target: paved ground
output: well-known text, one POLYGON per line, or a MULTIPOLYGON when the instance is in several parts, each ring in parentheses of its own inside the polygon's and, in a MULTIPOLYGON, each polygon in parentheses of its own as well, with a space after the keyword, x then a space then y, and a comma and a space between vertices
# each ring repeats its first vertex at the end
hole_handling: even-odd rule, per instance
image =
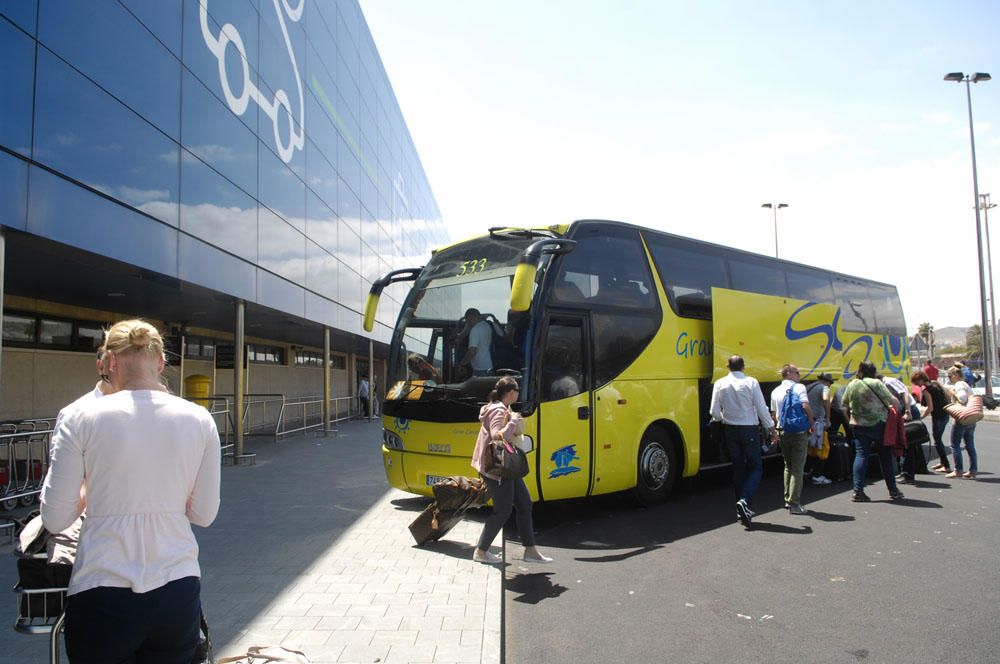
MULTIPOLYGON (((500 662, 501 571, 471 562, 471 550, 486 513, 474 513, 431 548, 416 548, 406 528, 428 501, 388 488, 381 465, 379 423, 352 422, 342 426, 337 437, 322 438, 311 435, 280 442, 251 438, 247 448, 258 453, 256 467, 223 468, 223 498, 219 517, 210 529, 196 529, 201 548, 204 608, 212 630, 217 656, 237 654, 251 645, 280 644, 303 650, 313 662, 500 662)), ((9 628, 0 631, 0 664, 22 664, 47 661, 45 637, 19 635, 9 628)), ((0 587, 11 588, 16 578, 10 545, 0 543, 0 587)), ((16 606, 12 592, 7 603, 9 625, 14 622, 16 606)))
MULTIPOLYGON (((641 510, 621 496, 535 505, 535 517, 539 546, 557 560, 545 570, 508 567, 505 584, 506 660, 509 664, 617 662, 1000 662, 1000 579, 995 570, 1000 543, 1000 425, 983 422, 977 428, 976 439, 980 457, 980 481, 948 480, 939 475, 919 475, 917 486, 902 486, 907 499, 890 503, 884 483, 874 480, 868 490, 873 503, 851 503, 849 482, 804 489, 803 502, 814 514, 794 517, 782 509, 780 459, 767 470, 755 506, 759 514, 750 533, 736 523, 728 472, 710 474, 688 483, 667 505, 641 510)), ((509 532, 507 558, 517 560, 519 548, 509 532)))

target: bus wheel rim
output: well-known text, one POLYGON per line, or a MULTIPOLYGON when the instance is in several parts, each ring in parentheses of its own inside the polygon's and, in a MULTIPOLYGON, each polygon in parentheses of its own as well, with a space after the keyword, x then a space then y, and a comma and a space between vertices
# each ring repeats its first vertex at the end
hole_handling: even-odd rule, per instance
POLYGON ((657 442, 651 442, 645 447, 640 463, 640 468, 644 484, 651 490, 658 490, 664 485, 669 474, 669 457, 661 444, 657 442))

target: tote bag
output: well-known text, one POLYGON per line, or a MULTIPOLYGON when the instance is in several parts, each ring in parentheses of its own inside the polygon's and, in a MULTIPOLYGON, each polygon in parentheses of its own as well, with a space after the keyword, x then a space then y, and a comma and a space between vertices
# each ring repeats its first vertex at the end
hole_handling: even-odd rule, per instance
POLYGON ((984 417, 983 410, 983 398, 977 395, 974 395, 969 398, 967 405, 963 405, 956 401, 945 406, 945 411, 959 424, 965 426, 981 421, 984 417))

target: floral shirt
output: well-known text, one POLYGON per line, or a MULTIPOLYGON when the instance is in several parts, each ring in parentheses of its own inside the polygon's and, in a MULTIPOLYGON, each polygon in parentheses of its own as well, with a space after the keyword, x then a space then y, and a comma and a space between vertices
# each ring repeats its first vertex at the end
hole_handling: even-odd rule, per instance
POLYGON ((888 407, 892 402, 892 395, 882 382, 874 378, 856 379, 849 383, 845 391, 843 401, 850 410, 852 423, 862 426, 874 426, 887 421, 888 407))

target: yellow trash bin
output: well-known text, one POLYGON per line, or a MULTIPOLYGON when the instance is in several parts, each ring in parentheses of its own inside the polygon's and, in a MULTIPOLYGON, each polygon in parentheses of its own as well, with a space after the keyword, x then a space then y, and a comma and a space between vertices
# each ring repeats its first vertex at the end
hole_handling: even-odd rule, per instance
POLYGON ((212 379, 206 375, 195 374, 187 377, 184 382, 186 398, 209 409, 210 403, 208 399, 211 395, 212 379))

